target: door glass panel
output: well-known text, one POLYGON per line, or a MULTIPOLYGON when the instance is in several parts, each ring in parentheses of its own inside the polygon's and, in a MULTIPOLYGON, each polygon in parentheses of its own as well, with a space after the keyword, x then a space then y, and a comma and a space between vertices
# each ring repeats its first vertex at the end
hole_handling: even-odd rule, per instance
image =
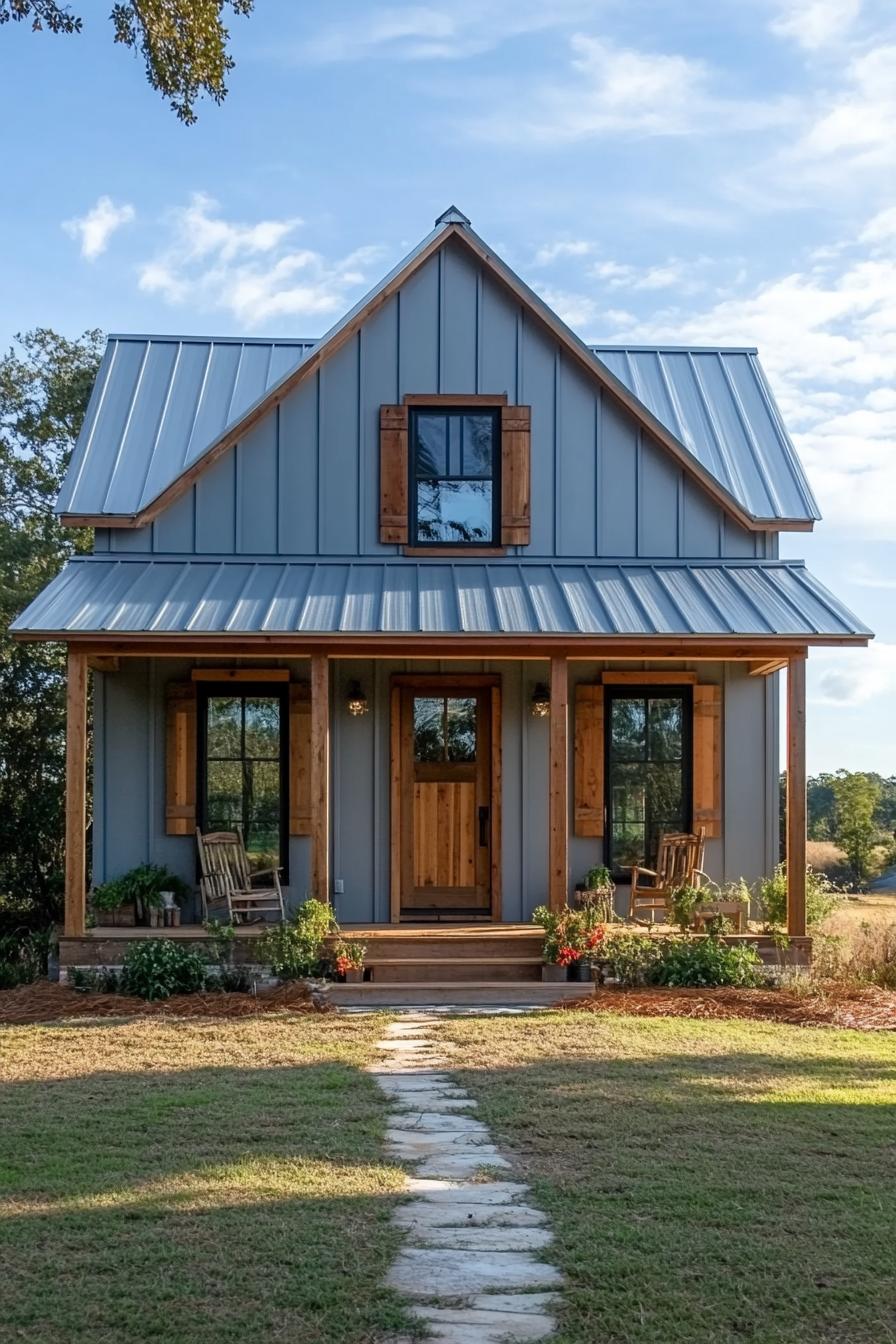
POLYGON ((682 752, 682 704, 679 698, 652 699, 648 702, 649 740, 649 754, 653 760, 680 761, 682 752))
POLYGON ((456 762, 467 762, 474 761, 476 757, 476 716, 477 702, 475 697, 450 697, 447 701, 447 759, 456 762))
POLYGON ((241 699, 237 697, 216 697, 208 699, 207 730, 207 753, 210 758, 237 758, 241 752, 241 699))
POLYGON ((620 761, 635 760, 644 760, 646 721, 645 702, 641 699, 615 699, 612 704, 612 752, 615 759, 620 761))
POLYGON ((425 762, 440 761, 444 759, 445 749, 445 702, 443 697, 415 697, 413 704, 414 753, 415 761, 425 762))

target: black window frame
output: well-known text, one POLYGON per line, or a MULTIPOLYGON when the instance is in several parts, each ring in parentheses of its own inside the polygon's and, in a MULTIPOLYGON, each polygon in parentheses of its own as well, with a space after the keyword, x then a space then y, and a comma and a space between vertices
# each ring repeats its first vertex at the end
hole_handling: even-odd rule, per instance
MULTIPOLYGON (((693 825, 693 689, 691 684, 672 683, 668 684, 622 684, 604 687, 604 732, 603 755, 606 808, 606 822, 604 842, 604 862, 611 867, 612 846, 614 825, 612 775, 613 755, 612 710, 614 701, 629 699, 678 698, 682 700, 682 750, 683 832, 691 832, 693 825)), ((611 869, 615 881, 631 881, 631 868, 616 867, 611 869)), ((642 862, 650 867, 647 855, 642 862)))
MULTIPOLYGON (((289 686, 287 682, 201 682, 197 687, 197 808, 198 824, 203 832, 208 831, 207 802, 208 762, 207 747, 207 723, 208 701, 212 698, 265 698, 278 699, 280 706, 280 746, 279 758, 280 780, 280 847, 279 865, 284 886, 289 881, 289 686)), ((245 820, 243 830, 245 842, 245 820)))
POLYGON ((408 431, 409 511, 409 543, 416 548, 463 550, 501 548, 501 406, 441 405, 434 403, 430 405, 416 405, 410 408, 408 431), (448 417, 487 416, 492 420, 492 472, 490 477, 480 476, 446 475, 431 478, 435 480, 481 481, 490 480, 492 487, 492 522, 490 538, 467 541, 422 538, 418 534, 418 524, 416 458, 417 448, 417 421, 419 417, 436 415, 448 417))

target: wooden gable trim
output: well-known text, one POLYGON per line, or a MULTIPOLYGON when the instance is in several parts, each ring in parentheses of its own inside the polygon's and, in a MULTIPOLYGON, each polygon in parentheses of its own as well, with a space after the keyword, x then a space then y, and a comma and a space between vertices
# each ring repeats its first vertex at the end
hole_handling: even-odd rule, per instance
POLYGON ((202 472, 242 439, 267 413, 320 368, 322 364, 353 338, 365 321, 381 308, 421 266, 451 239, 459 240, 562 346, 570 357, 674 456, 675 460, 720 506, 742 526, 750 531, 813 530, 812 519, 758 519, 746 511, 696 460, 687 449, 597 358, 579 338, 464 224, 451 223, 434 231, 365 301, 343 319, 298 367, 267 391, 242 418, 224 430, 186 471, 136 514, 116 515, 61 514, 63 525, 111 528, 138 528, 146 525, 188 490, 202 472))

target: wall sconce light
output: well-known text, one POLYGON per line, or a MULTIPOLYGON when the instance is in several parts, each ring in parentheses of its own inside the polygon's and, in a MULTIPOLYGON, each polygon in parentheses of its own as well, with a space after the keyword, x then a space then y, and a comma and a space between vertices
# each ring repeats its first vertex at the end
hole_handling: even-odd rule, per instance
POLYGON ((546 683, 537 683, 534 688, 530 705, 530 711, 533 717, 547 717, 550 712, 550 693, 546 683))
POLYGON ((346 705, 348 712, 353 716, 360 716, 366 714, 369 708, 368 701, 358 681, 354 680, 349 685, 347 694, 346 705))

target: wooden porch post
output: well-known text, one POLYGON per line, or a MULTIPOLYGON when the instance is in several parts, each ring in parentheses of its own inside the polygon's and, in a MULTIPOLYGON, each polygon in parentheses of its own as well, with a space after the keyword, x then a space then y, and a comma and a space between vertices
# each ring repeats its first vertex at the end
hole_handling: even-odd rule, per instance
POLYGON ((806 721, 806 659, 804 654, 789 657, 787 676, 787 770, 786 795, 787 932, 791 936, 806 936, 806 836, 807 830, 806 721))
POLYGON ((330 902, 330 876, 329 872, 330 836, 329 798, 330 794, 329 763, 329 660, 327 654, 312 654, 311 659, 311 758, 310 767, 311 819, 311 895, 318 900, 330 902))
POLYGON ((549 874, 548 905, 551 910, 558 910, 566 903, 568 891, 568 771, 569 761, 568 704, 568 666, 566 657, 556 656, 551 658, 550 689, 549 830, 549 874))
POLYGON ((86 885, 86 806, 87 656, 69 648, 67 656, 65 839, 64 934, 69 937, 83 936, 85 929, 86 885))

